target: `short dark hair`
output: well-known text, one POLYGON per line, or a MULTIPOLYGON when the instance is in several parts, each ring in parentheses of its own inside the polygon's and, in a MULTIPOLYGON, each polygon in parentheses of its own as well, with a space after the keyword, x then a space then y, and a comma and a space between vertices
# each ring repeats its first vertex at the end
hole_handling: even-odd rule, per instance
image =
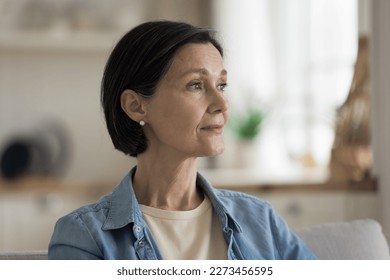
POLYGON ((144 97, 152 97, 160 80, 167 72, 172 62, 173 57, 180 47, 190 43, 212 43, 223 57, 223 50, 221 45, 214 36, 214 32, 209 29, 196 27, 187 23, 167 21, 152 21, 138 25, 123 36, 115 46, 105 66, 101 87, 101 102, 105 117, 107 128, 115 148, 128 155, 135 157, 147 149, 147 140, 142 127, 126 115, 121 106, 121 95, 125 89, 130 89, 144 97))

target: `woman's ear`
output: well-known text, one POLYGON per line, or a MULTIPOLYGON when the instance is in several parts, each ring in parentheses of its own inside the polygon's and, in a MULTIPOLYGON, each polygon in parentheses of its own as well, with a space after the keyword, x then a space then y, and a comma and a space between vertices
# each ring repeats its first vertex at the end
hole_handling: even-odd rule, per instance
POLYGON ((146 112, 143 100, 141 96, 136 93, 135 91, 128 89, 127 89, 122 92, 121 97, 121 106, 124 111, 133 121, 138 122, 139 122, 145 118, 146 114, 146 112))

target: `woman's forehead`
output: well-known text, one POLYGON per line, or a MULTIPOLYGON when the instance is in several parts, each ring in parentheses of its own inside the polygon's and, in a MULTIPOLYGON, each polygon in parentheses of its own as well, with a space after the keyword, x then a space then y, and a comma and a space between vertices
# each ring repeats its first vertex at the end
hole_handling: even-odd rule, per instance
POLYGON ((210 43, 200 44, 202 43, 193 43, 185 45, 179 49, 173 58, 169 73, 170 71, 177 75, 184 76, 195 73, 202 75, 226 75, 227 73, 224 67, 224 62, 222 57, 218 50, 210 43))

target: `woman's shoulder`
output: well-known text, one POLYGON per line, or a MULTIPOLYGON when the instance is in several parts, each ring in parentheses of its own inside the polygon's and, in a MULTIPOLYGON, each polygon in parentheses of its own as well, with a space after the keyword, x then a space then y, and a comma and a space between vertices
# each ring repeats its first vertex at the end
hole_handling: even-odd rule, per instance
POLYGON ((259 197, 242 192, 238 191, 227 190, 221 189, 215 189, 214 192, 217 197, 226 204, 230 204, 239 205, 239 206, 244 208, 251 207, 259 207, 263 208, 272 209, 272 208, 271 204, 267 201, 259 197))
POLYGON ((109 199, 110 195, 106 195, 95 202, 83 205, 60 218, 57 223, 65 223, 70 222, 76 220, 86 221, 91 220, 101 220, 103 223, 107 215, 110 205, 110 201, 109 199))
POLYGON ((272 209, 272 206, 265 200, 261 198, 247 193, 219 188, 214 187, 213 184, 200 174, 198 174, 197 182, 203 189, 211 198, 216 198, 216 203, 221 203, 225 206, 230 206, 228 205, 240 207, 247 209, 249 207, 258 207, 263 208, 272 209))

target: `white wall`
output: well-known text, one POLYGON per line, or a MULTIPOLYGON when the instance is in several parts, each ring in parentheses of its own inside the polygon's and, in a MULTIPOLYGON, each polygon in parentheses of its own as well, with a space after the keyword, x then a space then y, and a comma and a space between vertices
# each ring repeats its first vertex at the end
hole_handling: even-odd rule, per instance
POLYGON ((388 238, 390 237, 390 174, 389 170, 390 164, 390 96, 389 92, 390 88, 390 34, 389 30, 390 26, 390 1, 384 0, 371 1, 372 7, 372 63, 372 78, 371 76, 372 86, 373 137, 374 161, 374 174, 379 178, 379 188, 381 204, 381 221, 388 238))
POLYGON ((106 129, 103 114, 100 108, 100 81, 108 51, 98 50, 93 51, 50 48, 43 50, 33 50, 20 48, 15 50, 0 50, 0 147, 2 147, 10 136, 15 133, 27 133, 39 127, 45 122, 51 120, 59 120, 65 124, 70 133, 73 149, 70 168, 65 178, 73 181, 114 182, 118 181, 133 164, 130 158, 123 156, 113 148, 106 129))
POLYGON ((82 5, 64 0, 48 6, 37 14, 47 19, 47 26, 35 28, 27 25, 27 31, 19 27, 21 22, 34 22, 34 14, 23 8, 22 3, 13 5, 3 5, 0 0, 0 151, 12 133, 26 133, 41 126, 45 120, 60 120, 66 124, 73 142, 73 158, 66 178, 71 181, 82 181, 108 183, 119 181, 129 168, 135 164, 135 160, 115 151, 107 132, 100 106, 100 82, 104 66, 110 50, 119 37, 133 26, 146 20, 161 19, 183 20, 199 25, 208 25, 210 14, 209 0, 188 0, 185 4, 176 0, 116 0, 107 7, 107 1, 88 1, 82 5), (99 30, 98 26, 101 20, 109 20, 114 29, 110 32, 99 30), (67 19, 65 10, 75 9, 78 14, 67 19), (78 26, 77 17, 81 17, 81 21, 86 20, 86 26, 78 26), (63 13, 59 12, 61 8, 66 8, 63 13), (32 20, 27 16, 32 14, 32 20))

